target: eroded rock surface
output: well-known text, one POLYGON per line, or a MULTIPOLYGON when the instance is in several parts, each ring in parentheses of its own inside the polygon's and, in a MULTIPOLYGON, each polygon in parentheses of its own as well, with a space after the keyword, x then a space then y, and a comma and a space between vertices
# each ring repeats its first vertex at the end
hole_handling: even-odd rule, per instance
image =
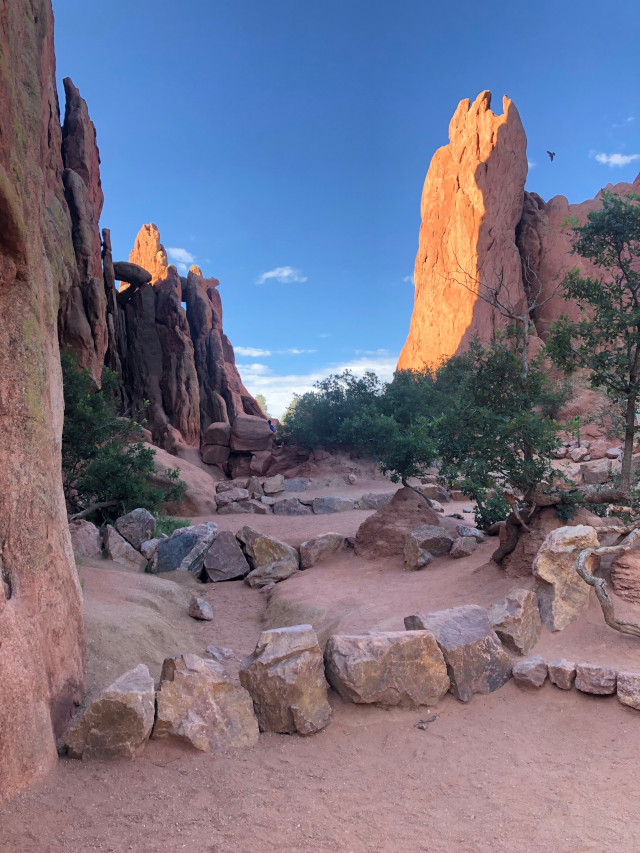
POLYGON ((101 693, 86 709, 65 735, 65 747, 70 758, 89 760, 105 760, 121 758, 135 758, 150 736, 154 721, 155 709, 155 685, 147 667, 141 664, 123 675, 101 693))
POLYGON ((253 710, 253 703, 247 691, 220 673, 218 664, 213 661, 203 659, 193 654, 187 654, 172 658, 167 658, 163 665, 160 687, 157 696, 157 717, 152 736, 155 740, 172 737, 187 742, 197 749, 207 752, 223 751, 232 748, 243 748, 256 746, 259 736, 258 723, 253 710))
POLYGON ((323 657, 316 635, 309 624, 266 631, 261 634, 254 652, 244 661, 240 670, 240 681, 251 695, 261 731, 271 731, 285 733, 313 734, 328 725, 331 715, 331 708, 327 699, 327 684, 325 679, 323 657))
POLYGON ((490 693, 498 689, 511 678, 512 668, 511 661, 501 644, 490 623, 487 611, 477 605, 467 605, 425 614, 417 614, 404 618, 405 626, 409 631, 426 630, 433 634, 444 656, 451 682, 451 691, 458 699, 468 702, 474 693, 490 693))
MULTIPOLYGON (((572 527, 562 527, 550 532, 544 541, 534 561, 533 572, 537 580, 536 589, 542 622, 551 631, 558 631, 563 629, 581 615, 587 608, 591 588, 580 578, 575 569, 576 560, 581 550, 592 547, 599 548, 599 542, 595 529, 585 525, 579 525, 572 527)), ((591 556, 587 561, 587 568, 592 574, 599 564, 599 557, 591 556)))
POLYGON ((245 577, 245 582, 252 587, 263 587, 270 583, 285 580, 299 570, 299 555, 297 550, 291 546, 265 534, 244 525, 236 535, 242 546, 252 571, 245 577))
POLYGON ((0 143, 0 407, 3 413, 0 452, 0 644, 0 799, 14 794, 47 773, 57 761, 56 738, 61 735, 83 693, 84 639, 81 591, 74 562, 60 475, 63 402, 57 331, 58 307, 78 278, 69 211, 63 189, 62 135, 56 91, 52 10, 49 0, 17 0, 3 4, 0 19, 0 113, 2 120, 0 143))
POLYGON ((357 703, 375 703, 380 705, 413 707, 436 704, 448 691, 450 685, 444 658, 433 635, 427 630, 392 632, 357 635, 335 635, 330 637, 325 652, 327 677, 336 691, 347 700, 357 703))
POLYGON ((536 594, 530 590, 522 589, 516 589, 503 599, 493 604, 489 610, 489 618, 493 628, 501 641, 507 648, 521 655, 527 655, 538 641, 542 627, 536 594))
POLYGON ((439 524, 438 515, 430 508, 425 500, 410 489, 402 488, 397 491, 391 501, 365 520, 357 530, 355 550, 357 555, 372 559, 381 556, 402 555, 406 534, 424 524, 437 526, 439 524))

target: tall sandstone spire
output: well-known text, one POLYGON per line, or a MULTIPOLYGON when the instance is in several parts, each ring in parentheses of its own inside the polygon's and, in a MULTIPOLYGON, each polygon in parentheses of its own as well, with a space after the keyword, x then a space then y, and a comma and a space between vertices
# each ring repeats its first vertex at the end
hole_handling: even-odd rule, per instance
POLYGON ((437 150, 431 162, 422 192, 419 245, 415 266, 415 301, 409 334, 398 363, 398 369, 421 369, 431 367, 465 348, 475 334, 487 340, 503 322, 497 311, 476 296, 481 282, 493 287, 502 280, 513 305, 521 308, 526 298, 523 287, 520 256, 516 244, 515 230, 522 214, 527 166, 525 133, 516 107, 507 97, 503 97, 503 115, 496 115, 491 109, 491 92, 483 91, 472 104, 468 98, 460 102, 449 125, 449 144, 437 150))

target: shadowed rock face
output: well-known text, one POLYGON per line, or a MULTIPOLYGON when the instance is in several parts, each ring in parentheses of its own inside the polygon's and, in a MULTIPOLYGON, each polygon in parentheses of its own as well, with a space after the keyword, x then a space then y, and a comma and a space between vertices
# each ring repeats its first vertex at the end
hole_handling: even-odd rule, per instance
POLYGON ((423 369, 451 356, 466 345, 475 334, 487 340, 500 324, 498 312, 477 298, 478 282, 485 282, 493 287, 500 276, 508 286, 509 297, 516 306, 524 303, 519 254, 515 242, 515 229, 521 217, 527 171, 526 138, 516 106, 507 98, 503 98, 503 115, 498 116, 490 109, 491 93, 485 90, 471 104, 468 98, 460 102, 449 125, 449 144, 439 149, 433 157, 423 188, 421 207, 422 222, 415 266, 415 302, 409 335, 398 362, 398 369, 423 369))
POLYGON ((0 799, 13 794, 44 775, 57 760, 55 738, 60 735, 82 695, 84 639, 80 590, 67 526, 60 472, 60 448, 63 412, 62 388, 57 333, 58 303, 78 281, 71 220, 63 189, 62 141, 56 92, 52 10, 49 0, 11 0, 0 11, 0 111, 2 126, 0 137, 0 409, 3 439, 0 448, 0 799))
MULTIPOLYGON (((449 144, 439 149, 432 159, 424 185, 421 206, 422 221, 415 267, 415 301, 409 334, 398 363, 398 369, 424 369, 465 350, 474 334, 487 341, 509 321, 477 296, 479 281, 493 288, 502 278, 509 301, 519 314, 527 303, 532 304, 539 288, 541 306, 532 313, 538 337, 545 338, 551 322, 564 312, 576 320, 579 309, 555 293, 561 280, 576 265, 584 275, 598 276, 602 273, 585 260, 571 254, 571 233, 562 223, 571 216, 581 225, 586 222, 588 213, 601 205, 601 192, 592 200, 570 206, 564 196, 556 196, 546 203, 538 194, 523 191, 527 171, 526 138, 517 110, 509 98, 503 98, 504 114, 498 117, 490 108, 491 94, 485 90, 472 103, 467 99, 460 102, 449 125, 449 144)), ((640 190, 640 174, 633 184, 609 185, 605 188, 621 195, 640 190)))
POLYGON ((99 167, 100 161, 95 128, 89 117, 87 105, 70 79, 64 78, 66 103, 62 142, 64 192, 71 216, 73 245, 78 269, 78 281, 72 285, 62 304, 60 312, 60 343, 72 349, 80 366, 89 368, 94 378, 99 382, 108 342, 107 315, 107 299, 103 278, 99 224, 103 201, 99 167))

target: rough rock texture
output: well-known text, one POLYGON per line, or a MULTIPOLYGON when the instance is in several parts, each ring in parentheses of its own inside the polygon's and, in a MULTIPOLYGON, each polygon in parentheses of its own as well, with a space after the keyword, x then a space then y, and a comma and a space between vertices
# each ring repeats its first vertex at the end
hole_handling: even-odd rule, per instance
POLYGON ((110 559, 122 566, 130 571, 141 572, 145 571, 147 564, 147 559, 118 533, 118 531, 111 525, 107 525, 104 534, 104 548, 110 559))
POLYGON ((538 605, 538 599, 534 592, 524 589, 516 589, 503 599, 492 605, 488 612, 490 621, 494 630, 501 641, 508 649, 521 655, 527 655, 536 644, 540 636, 542 625, 538 605))
POLYGON ((570 661, 562 658, 549 661, 548 668, 550 681, 555 685, 561 689, 568 690, 572 688, 576 675, 576 665, 570 661))
POLYGON ((215 582, 243 578, 250 572, 250 567, 234 534, 230 531, 221 530, 206 554, 204 560, 204 570, 209 580, 215 582))
POLYGON ((575 688, 583 692, 598 695, 609 695, 616 692, 617 673, 616 670, 610 667, 596 664, 577 664, 576 669, 576 673, 575 688))
POLYGON ((98 528, 93 524, 83 519, 79 519, 69 523, 69 527, 74 554, 81 557, 100 557, 102 552, 102 540, 98 528))
POLYGON ((477 549, 477 542, 475 537, 467 536, 459 537, 454 540, 449 553, 451 557, 457 559, 469 556, 477 549))
POLYGON ((405 537, 403 550, 405 566, 408 570, 415 570, 425 567, 437 556, 442 556, 450 552, 455 539, 449 531, 437 525, 425 524, 409 532, 405 537))
POLYGON ((242 546, 252 571, 245 577, 245 582, 252 587, 263 587, 270 583, 285 580, 299 570, 299 555, 297 550, 291 546, 265 534, 244 525, 236 535, 242 546))
POLYGON ((273 505, 273 512, 277 515, 296 515, 294 516, 309 515, 314 511, 308 506, 304 504, 297 498, 292 497, 275 501, 273 505))
POLYGON ((615 592, 621 598, 634 603, 640 603, 640 554, 636 551, 631 551, 617 557, 611 564, 610 571, 611 583, 615 592))
POLYGON ((490 623, 487 611, 477 605, 467 605, 423 615, 417 614, 405 618, 405 627, 410 631, 426 630, 432 632, 444 656, 451 682, 451 692, 459 699, 466 702, 471 701, 473 693, 489 693, 498 689, 511 678, 512 664, 490 623))
POLYGON ((428 505, 424 499, 408 488, 401 488, 396 492, 391 501, 363 522, 357 530, 355 552, 360 556, 372 559, 380 556, 403 555, 405 535, 424 524, 439 525, 438 515, 428 505))
POLYGON ((194 619, 206 621, 212 621, 214 617, 213 610, 210 604, 202 598, 194 596, 189 603, 188 614, 194 619))
POLYGON ((525 180, 527 175, 526 138, 517 109, 507 97, 503 99, 503 115, 498 116, 490 109, 491 93, 484 90, 471 105, 469 98, 460 102, 449 125, 449 144, 435 152, 424 185, 421 206, 422 223, 415 266, 415 301, 409 336, 398 361, 398 369, 419 369, 436 364, 464 348, 475 333, 488 340, 504 322, 492 308, 476 296, 479 281, 495 286, 498 276, 502 276, 514 306, 526 304, 515 232, 523 210, 525 180))
POLYGON ((363 494, 359 501, 359 505, 360 509, 369 510, 369 509, 378 510, 387 505, 392 500, 393 496, 393 492, 388 492, 386 493, 369 493, 363 494))
POLYGON ((301 625, 262 632, 255 650, 242 664, 240 671, 240 682, 251 695, 261 731, 271 731, 285 733, 313 734, 328 725, 331 715, 331 708, 327 699, 327 684, 325 679, 323 657, 316 635, 311 625, 301 625))
POLYGON ((285 491, 284 478, 282 474, 277 474, 266 479, 263 484, 263 489, 266 495, 274 495, 285 491))
POLYGON ((435 704, 448 692, 450 685, 444 658, 433 635, 426 630, 414 631, 375 633, 360 635, 334 635, 329 639, 325 652, 327 678, 337 692, 347 700, 357 703, 373 703, 390 706, 396 705, 410 707, 435 704))
POLYGON ((518 686, 538 689, 543 685, 547 677, 548 671, 547 663, 541 656, 537 655, 515 663, 513 666, 513 677, 518 686))
POLYGON ((135 759, 149 737, 153 727, 155 711, 155 685, 147 667, 142 663, 119 678, 102 692, 86 709, 82 715, 66 733, 64 742, 69 758, 87 760, 105 760, 121 758, 135 759))
POLYGON ((621 703, 637 710, 640 710, 640 672, 628 671, 619 671, 617 677, 617 686, 616 690, 618 698, 621 703))
POLYGON ((218 528, 214 522, 205 522, 200 524, 176 529, 169 538, 160 541, 152 565, 153 572, 159 573, 177 570, 186 571, 199 575, 203 567, 205 555, 216 537, 218 528))
POLYGON ((70 79, 66 77, 63 82, 66 100, 64 124, 62 131, 63 180, 65 195, 72 221, 72 237, 79 276, 60 305, 60 344, 73 350, 80 366, 88 368, 95 380, 99 382, 108 343, 107 316, 107 299, 103 277, 99 223, 103 202, 100 174, 100 161, 95 128, 89 117, 87 105, 70 79))
POLYGON ((174 737, 206 752, 223 751, 231 748, 254 747, 258 742, 259 730, 251 699, 246 690, 220 674, 218 666, 215 662, 203 659, 193 654, 186 654, 173 658, 167 658, 163 665, 160 687, 157 696, 157 718, 152 737, 156 739, 174 737))
POLYGON ((63 413, 62 387, 57 335, 58 303, 78 280, 69 213, 63 192, 60 119, 56 92, 52 10, 49 0, 17 0, 3 4, 0 13, 0 109, 2 128, 0 138, 0 409, 2 413, 2 442, 0 448, 0 728, 0 799, 13 794, 47 773, 58 759, 54 739, 63 732, 75 704, 82 698, 84 642, 81 597, 67 522, 60 476, 60 447, 63 413))
POLYGON ((314 514, 328 514, 353 510, 355 505, 355 501, 351 499, 333 496, 314 497, 312 506, 314 514))
MULTIPOLYGON (((576 559, 582 549, 599 546, 599 542, 595 529, 584 524, 572 527, 564 527, 554 530, 547 536, 534 561, 533 569, 537 582, 536 589, 542 622, 551 631, 561 631, 587 610, 591 588, 580 578, 575 569, 576 559)), ((592 556, 587 561, 587 568, 592 574, 599 566, 599 557, 592 556)))
POLYGON ((342 550, 346 547, 346 537, 339 533, 330 532, 308 539, 300 545, 300 555, 301 569, 309 569, 320 562, 325 560, 330 556, 342 550))
POLYGON ((164 508, 168 514, 182 516, 209 515, 215 513, 217 508, 215 493, 216 484, 209 474, 187 460, 173 456, 167 452, 156 447, 152 447, 155 453, 154 462, 158 474, 151 480, 164 486, 171 483, 163 473, 167 471, 178 467, 180 474, 180 478, 186 485, 184 496, 180 502, 164 504, 164 508))
MULTIPOLYGON (((578 267, 582 274, 598 278, 601 272, 586 260, 571 254, 571 232, 562 224, 568 219, 574 218, 579 225, 584 225, 589 212, 600 208, 602 191, 593 199, 571 205, 563 195, 556 196, 546 203, 537 193, 525 192, 522 217, 517 230, 517 243, 522 258, 530 267, 532 281, 536 277, 542 288, 542 299, 550 297, 546 303, 534 313, 534 321, 539 335, 544 338, 551 322, 564 312, 573 319, 577 319, 577 310, 575 304, 566 301, 556 292, 558 282, 574 267, 578 267)), ((609 184, 606 188, 618 196, 640 191, 640 174, 632 184, 622 183, 614 185, 609 184)))
POLYGON ((204 279, 199 268, 192 265, 187 278, 183 283, 183 298, 187 306, 187 317, 194 349, 194 359, 199 385, 200 413, 200 427, 203 434, 213 422, 232 423, 237 415, 247 414, 264 419, 260 407, 244 387, 236 367, 233 349, 222 328, 222 304, 218 290, 219 282, 215 279, 204 279))
POLYGON ((151 539, 156 525, 156 521, 154 517, 147 509, 141 508, 137 508, 116 520, 114 525, 119 534, 125 538, 133 547, 139 550, 143 542, 151 539))

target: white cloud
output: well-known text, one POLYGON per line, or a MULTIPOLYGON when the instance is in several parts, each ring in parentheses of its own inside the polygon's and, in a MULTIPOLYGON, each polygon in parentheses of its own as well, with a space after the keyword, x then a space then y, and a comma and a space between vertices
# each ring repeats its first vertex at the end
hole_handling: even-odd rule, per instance
POLYGON ((630 124, 635 121, 635 116, 629 116, 619 123, 615 123, 611 126, 614 128, 621 128, 626 127, 630 124))
POLYGON ((320 333, 318 336, 319 338, 324 339, 331 337, 331 333, 320 333))
POLYGON ((188 268, 187 264, 180 262, 176 262, 176 266, 179 272, 185 275, 188 273, 188 268))
POLYGON ((234 348, 235 354, 240 356, 247 357, 266 357, 272 355, 270 350, 252 347, 236 346, 234 348))
POLYGON ((273 350, 251 347, 237 346, 233 348, 237 355, 245 357, 268 357, 272 355, 290 355, 311 354, 317 351, 314 349, 309 349, 293 348, 277 350, 273 350))
POLYGON ((263 284, 267 281, 272 279, 282 283, 293 283, 297 282, 302 283, 307 281, 307 277, 301 274, 301 270, 295 269, 290 266, 282 266, 263 273, 256 279, 256 284, 263 284))
POLYGON ((529 170, 530 170, 536 167, 537 164, 533 161, 529 160, 527 161, 529 170))
POLYGON ((260 363, 253 363, 249 364, 237 364, 236 366, 241 373, 248 376, 261 376, 269 373, 270 369, 268 366, 260 363))
POLYGON ((178 265, 189 265, 195 263, 195 256, 183 248, 174 248, 166 248, 168 258, 173 261, 178 265))
POLYGON ((627 155, 616 153, 608 155, 604 153, 598 153, 594 155, 597 162, 613 167, 621 167, 640 159, 640 154, 635 154, 627 155))
POLYGON ((413 273, 412 275, 403 277, 403 282, 410 283, 415 286, 415 279, 413 273))
POLYGON ((304 374, 295 374, 279 375, 270 370, 265 371, 265 365, 238 365, 243 382, 251 394, 263 393, 275 418, 281 417, 291 401, 294 393, 303 394, 312 390, 315 383, 333 373, 340 373, 346 369, 351 370, 356 376, 361 376, 367 371, 374 371, 381 380, 386 381, 391 380, 397 364, 397 356, 385 352, 385 355, 366 356, 340 363, 333 363, 304 374))

